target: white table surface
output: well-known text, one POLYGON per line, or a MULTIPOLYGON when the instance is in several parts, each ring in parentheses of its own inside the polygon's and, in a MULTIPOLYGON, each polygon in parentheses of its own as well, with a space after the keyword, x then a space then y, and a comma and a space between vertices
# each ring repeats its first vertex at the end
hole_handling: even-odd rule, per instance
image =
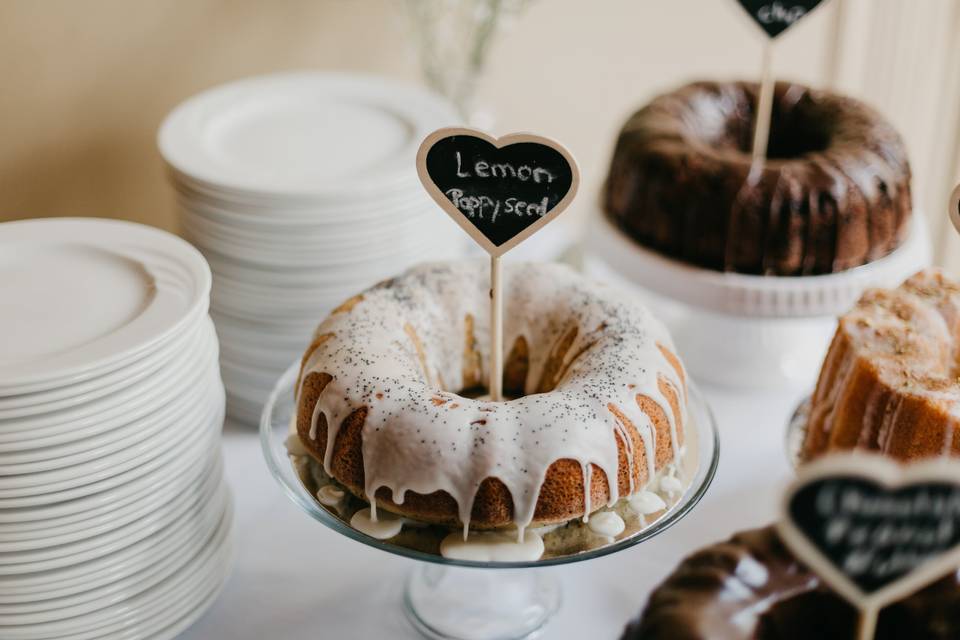
MULTIPOLYGON (((250 428, 227 424, 224 435, 226 470, 236 505, 235 535, 237 555, 233 572, 219 600, 205 616, 180 637, 185 640, 238 640, 419 639, 403 616, 399 602, 401 581, 414 562, 378 551, 342 537, 305 515, 282 494, 263 461, 257 436, 250 428)), ((626 621, 637 613, 651 590, 673 569, 680 559, 703 545, 723 539, 735 531, 767 524, 774 518, 780 493, 791 477, 784 446, 785 424, 804 391, 749 393, 711 387, 702 387, 720 426, 720 463, 716 478, 702 502, 678 524, 656 538, 609 557, 548 569, 560 579, 564 588, 562 609, 544 631, 544 639, 617 639, 626 621)))

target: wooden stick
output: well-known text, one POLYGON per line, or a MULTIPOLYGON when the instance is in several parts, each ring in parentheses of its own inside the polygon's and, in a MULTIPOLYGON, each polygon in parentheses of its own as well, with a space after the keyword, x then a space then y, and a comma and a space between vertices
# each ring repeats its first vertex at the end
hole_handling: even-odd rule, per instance
POLYGON ((491 288, 490 292, 491 304, 491 314, 490 318, 491 336, 490 348, 491 352, 490 366, 489 389, 492 401, 502 401, 503 362, 502 327, 502 286, 500 256, 491 255, 491 288))
POLYGON ((861 609, 858 627, 857 636, 858 640, 873 640, 876 628, 878 612, 876 608, 871 606, 867 608, 861 609))
POLYGON ((756 120, 753 140, 751 170, 750 172, 751 178, 757 178, 764 165, 768 146, 775 84, 772 72, 772 53, 773 45, 771 39, 766 38, 762 55, 762 67, 758 101, 756 109, 756 120))

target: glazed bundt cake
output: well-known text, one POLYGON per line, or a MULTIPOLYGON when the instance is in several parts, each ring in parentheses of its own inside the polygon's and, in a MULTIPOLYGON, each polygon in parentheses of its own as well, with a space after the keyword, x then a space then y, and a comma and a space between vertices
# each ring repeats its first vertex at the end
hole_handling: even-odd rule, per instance
POLYGON ((751 153, 758 88, 754 82, 695 82, 655 99, 627 120, 616 143, 603 200, 606 214, 628 235, 641 244, 673 257, 707 268, 755 274, 800 275, 829 273, 857 266, 887 255, 905 239, 911 212, 910 171, 905 148, 897 132, 879 114, 856 100, 782 81, 776 85, 767 159, 759 174, 751 176, 751 153))
POLYGON ((879 451, 897 459, 905 461, 960 452, 960 383, 958 379, 958 347, 960 336, 960 284, 935 269, 915 274, 894 290, 874 289, 866 291, 853 310, 840 319, 838 328, 825 360, 811 403, 802 457, 808 460, 830 451, 856 449, 879 451))
MULTIPOLYGON (((621 640, 847 640, 855 638, 859 615, 857 610, 824 585, 818 577, 799 562, 782 543, 774 527, 738 533, 727 541, 700 550, 685 560, 653 593, 640 617, 627 627, 621 640)), ((946 640, 960 637, 960 573, 954 572, 880 612, 875 640, 946 640)))
POLYGON ((297 432, 304 447, 336 481, 357 497, 377 500, 370 506, 424 522, 473 529, 520 528, 555 523, 583 516, 645 488, 677 460, 683 447, 686 424, 686 376, 665 329, 639 304, 558 264, 508 264, 504 266, 504 342, 507 354, 502 386, 510 400, 493 403, 475 395, 487 377, 489 334, 489 274, 485 262, 427 264, 378 285, 344 303, 321 324, 303 358, 297 396, 297 432))

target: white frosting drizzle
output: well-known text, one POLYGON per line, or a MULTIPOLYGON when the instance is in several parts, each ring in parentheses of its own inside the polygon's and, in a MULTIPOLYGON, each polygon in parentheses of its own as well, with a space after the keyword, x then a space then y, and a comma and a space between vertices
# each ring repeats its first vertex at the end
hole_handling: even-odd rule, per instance
POLYGON ((650 515, 661 511, 667 508, 665 501, 657 494, 649 491, 640 491, 629 498, 628 503, 631 509, 639 515, 650 515))
POLYGON ((403 519, 389 512, 384 512, 378 517, 373 516, 370 508, 364 508, 356 512, 351 518, 350 525, 356 529, 376 539, 385 540, 393 537, 400 533, 403 525, 403 519))
POLYGON ((511 531, 488 531, 472 532, 469 540, 464 540, 458 532, 453 532, 443 539, 440 546, 440 553, 444 558, 472 561, 489 562, 508 562, 537 560, 542 556, 544 549, 543 539, 535 532, 528 529, 519 540, 511 531))
POLYGON ((590 520, 588 525, 591 531, 599 535, 612 538, 622 533, 625 529, 625 522, 616 512, 610 511, 601 511, 594 514, 590 520))
MULTIPOLYGON (((357 408, 368 408, 361 435, 366 497, 385 486, 399 504, 407 490, 425 495, 442 489, 454 498, 466 532, 475 496, 484 478, 497 477, 510 490, 519 540, 532 519, 547 467, 559 459, 575 459, 583 468, 587 517, 591 509, 589 487, 591 464, 606 475, 611 505, 618 500, 618 441, 623 442, 630 462, 635 457, 627 426, 619 421, 610 408, 620 411, 643 440, 648 485, 655 475, 655 430, 635 399, 642 394, 662 407, 669 423, 674 459, 681 453, 676 420, 686 422, 683 381, 657 345, 675 351, 665 328, 640 304, 618 290, 586 280, 568 268, 553 264, 505 264, 504 343, 508 351, 521 335, 529 345, 529 369, 523 398, 498 403, 463 397, 430 384, 441 378, 448 389, 462 389, 466 317, 472 317, 485 380, 489 345, 489 275, 483 261, 423 265, 368 291, 349 311, 333 314, 317 328, 316 335, 333 334, 313 351, 304 364, 302 380, 315 371, 333 376, 314 407, 309 437, 315 440, 319 416, 324 415, 328 431, 323 466, 330 476, 333 447, 341 422, 357 408), (565 356, 560 380, 551 393, 535 393, 552 350, 573 325, 579 329, 565 356), (658 387, 658 378, 664 378, 679 396, 682 415, 676 416, 658 387), (411 326, 422 346, 422 351, 411 336, 411 326)), ((377 518, 373 500, 371 518, 377 518)))
POLYGON ((323 505, 331 507, 336 507, 345 498, 345 491, 331 484, 327 484, 319 488, 316 494, 317 500, 323 505))

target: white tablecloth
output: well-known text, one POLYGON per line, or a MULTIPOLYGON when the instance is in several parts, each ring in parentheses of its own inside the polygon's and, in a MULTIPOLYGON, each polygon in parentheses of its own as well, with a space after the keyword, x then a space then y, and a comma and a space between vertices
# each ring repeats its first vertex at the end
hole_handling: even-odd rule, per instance
MULTIPOLYGON (((265 466, 256 434, 251 429, 228 424, 223 435, 227 474, 235 500, 237 557, 232 575, 216 605, 181 638, 188 640, 312 640, 325 639, 419 638, 403 617, 399 602, 401 581, 413 563, 343 538, 300 512, 282 493, 265 466)), ((545 639, 617 638, 626 621, 638 612, 650 590, 686 555, 705 544, 725 538, 737 530, 767 524, 773 520, 781 491, 791 476, 784 445, 785 425, 803 392, 747 393, 709 387, 702 389, 717 417, 721 432, 720 463, 716 478, 704 499, 686 518, 658 537, 623 552, 595 560, 548 569, 558 575, 564 588, 562 609, 545 630, 545 639)))

